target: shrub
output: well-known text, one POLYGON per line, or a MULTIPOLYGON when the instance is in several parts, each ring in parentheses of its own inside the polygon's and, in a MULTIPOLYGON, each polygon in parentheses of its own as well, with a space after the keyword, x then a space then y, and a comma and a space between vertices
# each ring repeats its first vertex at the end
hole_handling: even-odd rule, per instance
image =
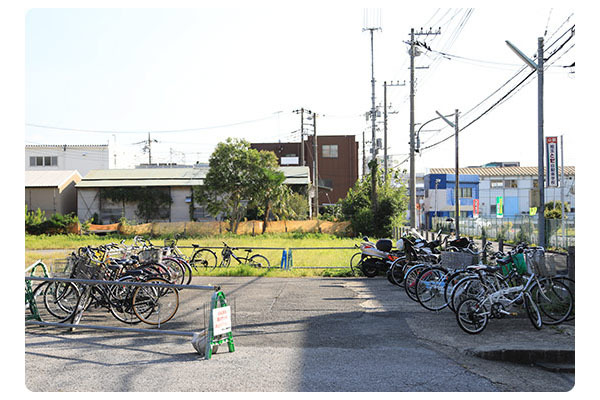
MULTIPOLYGON (((79 219, 74 213, 63 215, 56 213, 52 215, 48 220, 45 216, 45 213, 38 208, 35 212, 27 212, 27 208, 26 210, 25 227, 26 233, 37 235, 44 234, 69 234, 73 226, 79 224, 79 219)), ((89 225, 89 222, 84 223, 89 225)))

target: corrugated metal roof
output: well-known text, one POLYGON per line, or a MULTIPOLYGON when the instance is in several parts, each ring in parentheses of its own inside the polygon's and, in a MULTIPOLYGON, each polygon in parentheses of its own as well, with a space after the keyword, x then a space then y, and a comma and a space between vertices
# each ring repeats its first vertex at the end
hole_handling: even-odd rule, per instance
POLYGON ((54 170, 50 171, 36 170, 27 170, 25 173, 25 187, 56 187, 60 189, 69 184, 73 181, 80 182, 82 178, 80 174, 75 170, 54 170))
MULTIPOLYGON (((142 186, 195 186, 202 185, 208 171, 208 167, 201 167, 199 168, 156 168, 91 170, 76 187, 80 188, 105 187, 142 186)), ((309 178, 309 171, 308 167, 279 167, 286 177, 285 184, 307 184, 310 182, 309 178)))
MULTIPOLYGON (((489 176, 487 177, 500 176, 538 176, 538 167, 479 167, 477 168, 459 168, 459 174, 469 175, 489 176)), ((429 174, 455 174, 455 168, 433 168, 429 170, 429 174)), ((575 175, 575 166, 564 166, 565 175, 575 175)), ((559 171, 560 173, 560 166, 559 171)))

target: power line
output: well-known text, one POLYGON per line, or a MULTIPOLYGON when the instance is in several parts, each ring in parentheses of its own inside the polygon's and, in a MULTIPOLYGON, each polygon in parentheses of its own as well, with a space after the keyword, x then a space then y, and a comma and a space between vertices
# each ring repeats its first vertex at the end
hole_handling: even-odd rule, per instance
POLYGON ((83 129, 64 127, 60 127, 47 125, 28 123, 24 124, 27 126, 46 129, 65 131, 111 134, 136 134, 159 133, 178 133, 225 128, 233 126, 247 124, 266 120, 274 118, 276 115, 271 115, 266 117, 255 119, 220 125, 192 128, 165 130, 142 130, 144 131, 137 130, 133 131, 111 130, 103 130, 83 129))
MULTIPOLYGON (((470 126, 503 102, 512 94, 517 91, 521 89, 521 86, 537 71, 533 70, 523 79, 515 86, 510 90, 491 106, 478 116, 460 129, 462 131, 470 126)), ((566 32, 560 37, 562 38, 566 33, 571 32, 573 34, 568 38, 554 51, 545 59, 548 60, 552 57, 561 49, 573 38, 574 34, 574 25, 566 32)), ((453 134, 431 145, 422 148, 421 151, 429 149, 438 145, 448 140, 455 136, 453 134)), ((555 41, 551 46, 552 46, 557 43, 555 41)), ((572 47, 567 50, 568 52, 572 47)), ((560 59, 564 54, 559 57, 560 59)))

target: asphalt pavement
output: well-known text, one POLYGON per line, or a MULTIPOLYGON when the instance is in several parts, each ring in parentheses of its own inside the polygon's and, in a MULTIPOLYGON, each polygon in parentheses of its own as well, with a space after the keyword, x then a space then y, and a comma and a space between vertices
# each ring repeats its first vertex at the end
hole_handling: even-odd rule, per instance
MULTIPOLYGON (((574 361, 575 339, 573 322, 554 327, 546 325, 538 332, 524 315, 491 321, 480 335, 468 335, 459 328, 451 311, 430 312, 409 299, 403 291, 383 278, 309 278, 195 277, 193 283, 199 285, 220 285, 233 309, 233 332, 235 351, 231 353, 223 345, 210 360, 204 360, 194 349, 188 336, 167 336, 93 330, 26 326, 25 331, 25 387, 34 392, 63 391, 83 391, 280 392, 496 392, 501 391, 562 392, 571 390, 575 384, 574 361)), ((181 290, 181 306, 175 318, 161 328, 170 330, 201 331, 206 325, 210 292, 181 290)), ((88 313, 80 323, 110 325, 115 323, 103 313, 88 313)))

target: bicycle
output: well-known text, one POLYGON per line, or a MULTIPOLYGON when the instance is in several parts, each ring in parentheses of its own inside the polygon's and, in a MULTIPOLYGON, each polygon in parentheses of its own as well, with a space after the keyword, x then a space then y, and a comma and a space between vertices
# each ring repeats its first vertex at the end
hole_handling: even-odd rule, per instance
MULTIPOLYGON (((515 315, 515 313, 507 311, 516 305, 524 304, 528 317, 536 329, 541 329, 543 324, 558 324, 567 319, 571 313, 574 302, 572 295, 568 287, 560 282, 550 279, 538 279, 544 274, 543 267, 536 259, 541 253, 543 257, 544 248, 524 248, 520 254, 524 254, 528 264, 530 274, 524 283, 512 286, 494 287, 483 279, 479 279, 479 293, 465 298, 459 303, 456 309, 456 317, 459 325, 465 332, 473 334, 479 333, 484 330, 489 318, 501 318, 507 315, 515 315), (549 317, 552 321, 544 321, 543 315, 549 317)), ((495 269, 501 269, 501 265, 495 269)))
MULTIPOLYGON (((117 284, 79 285, 74 286, 80 294, 74 319, 80 318, 84 311, 94 308, 107 308, 116 319, 124 323, 131 324, 142 322, 152 325, 160 325, 170 320, 175 314, 179 305, 179 298, 177 289, 171 288, 124 285, 117 284)), ((127 269, 118 263, 106 263, 106 249, 101 247, 97 250, 104 251, 102 258, 96 258, 93 250, 89 246, 86 250, 86 257, 75 255, 71 278, 80 279, 107 280, 121 282, 141 282, 168 285, 169 281, 156 274, 150 268, 127 269)))
POLYGON ((240 248, 233 248, 229 246, 224 242, 223 243, 224 247, 221 253, 222 257, 221 264, 220 262, 219 267, 229 267, 231 262, 232 258, 236 260, 239 264, 246 264, 256 268, 271 268, 270 264, 267 258, 263 255, 257 254, 250 256, 250 253, 254 250, 250 249, 245 249, 245 257, 240 257, 233 253, 233 251, 238 250, 240 248))

